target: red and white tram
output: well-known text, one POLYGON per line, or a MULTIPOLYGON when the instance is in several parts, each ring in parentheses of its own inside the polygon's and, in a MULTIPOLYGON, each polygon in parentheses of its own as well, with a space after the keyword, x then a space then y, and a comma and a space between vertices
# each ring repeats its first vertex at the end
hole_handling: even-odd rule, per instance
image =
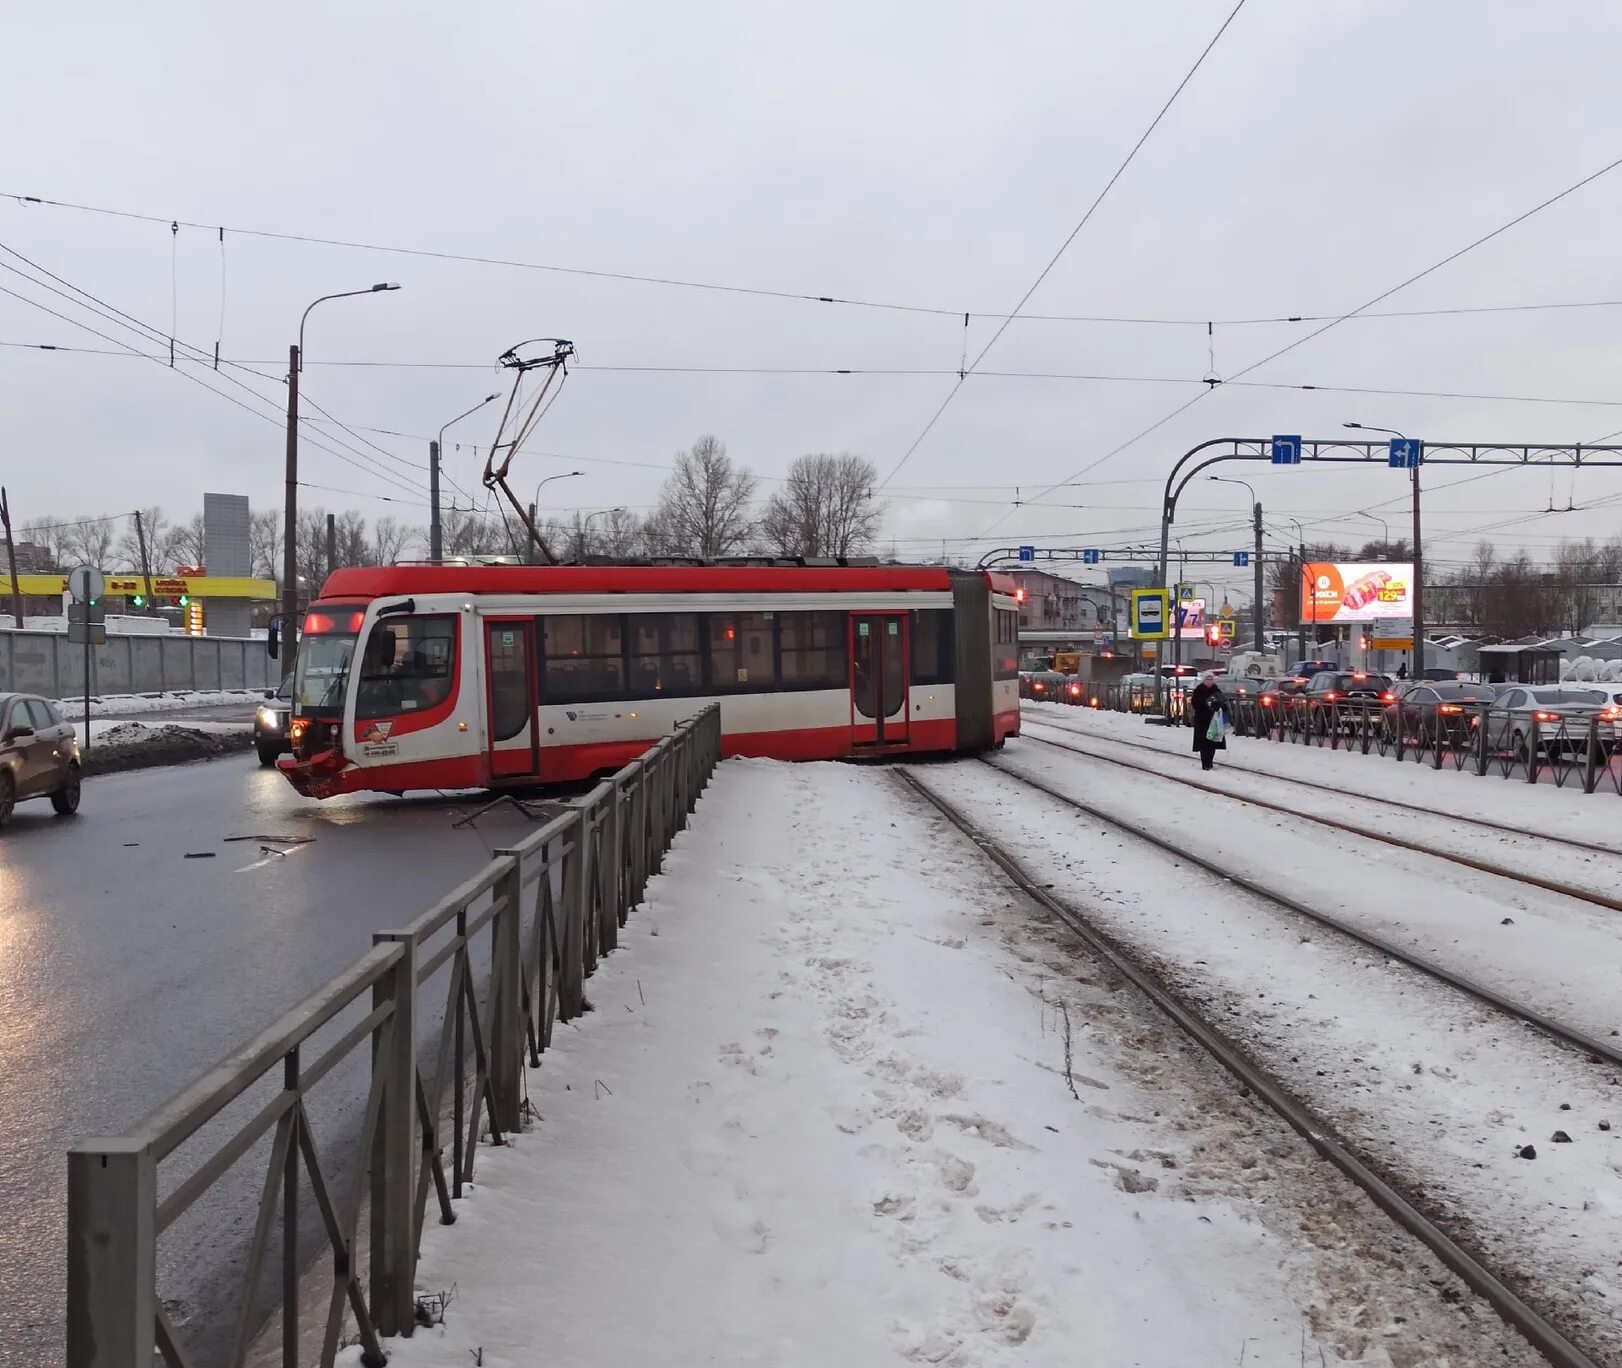
POLYGON ((703 705, 721 703, 724 754, 795 759, 981 750, 1018 733, 1017 604, 1013 582, 993 573, 925 567, 713 564, 525 567, 433 565, 341 570, 332 573, 302 622, 291 723, 292 754, 279 767, 301 794, 321 798, 352 791, 515 786, 577 780, 614 771, 703 705))

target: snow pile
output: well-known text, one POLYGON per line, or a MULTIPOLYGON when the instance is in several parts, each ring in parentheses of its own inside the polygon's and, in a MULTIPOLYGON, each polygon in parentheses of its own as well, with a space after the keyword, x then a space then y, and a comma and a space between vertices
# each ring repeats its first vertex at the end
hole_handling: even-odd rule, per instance
MULTIPOLYGON (((453 1228, 427 1227, 418 1287, 456 1291, 445 1322, 389 1347, 398 1368, 513 1368, 542 1361, 612 1368, 707 1364, 791 1368, 926 1363, 976 1367, 1226 1363, 1367 1362, 1523 1362, 1480 1346, 1423 1279, 1460 1292, 1430 1264, 1391 1246, 1381 1217, 1362 1217, 1305 1149, 1169 1040, 996 877, 976 850, 877 768, 739 761, 724 764, 614 953, 587 985, 594 1011, 558 1032, 528 1091, 540 1120, 510 1148, 479 1151, 477 1183, 453 1228), (1413 1355, 1440 1314, 1465 1357, 1413 1355)), ((1485 1316, 1493 1344, 1508 1333, 1485 1316)))

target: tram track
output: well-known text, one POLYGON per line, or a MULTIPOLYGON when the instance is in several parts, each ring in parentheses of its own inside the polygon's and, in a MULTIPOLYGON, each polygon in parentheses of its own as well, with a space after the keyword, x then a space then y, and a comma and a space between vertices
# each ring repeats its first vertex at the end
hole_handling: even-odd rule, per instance
MULTIPOLYGON (((1513 868, 1456 850, 1445 849, 1383 831, 1251 795, 1068 742, 1022 732, 1022 740, 1136 772, 1169 783, 1399 849, 1456 864, 1487 875, 1530 886, 1616 912, 1622 912, 1622 899, 1586 887, 1521 869, 1513 868)), ((1156 747, 1096 737, 1067 728, 1053 728, 1108 745, 1133 746, 1165 757, 1166 753, 1156 747)), ((1533 835, 1533 841, 1580 846, 1618 858, 1622 853, 1610 848, 1533 835)), ((1343 797, 1384 804, 1386 800, 1299 781, 1309 787, 1343 797)), ((1526 840, 1529 833, 1482 820, 1476 824, 1507 830, 1526 840)), ((1452 821, 1454 817, 1416 808, 1437 821, 1452 821)), ((1260 775, 1264 772, 1246 769, 1245 773, 1260 775)), ((1286 777, 1268 774, 1269 780, 1286 777)))
MULTIPOLYGON (((1271 781, 1324 793, 1332 797, 1377 803, 1387 808, 1414 813, 1424 818, 1448 821, 1521 839, 1535 839, 1541 843, 1573 850, 1622 858, 1622 847, 1547 833, 1531 832, 1511 824, 1465 814, 1439 814, 1433 809, 1398 799, 1313 781, 1247 765, 1241 772, 1271 781)), ((1089 729, 1069 726, 1041 714, 1022 710, 1023 722, 1110 745, 1119 746, 1164 756, 1169 754, 1164 748, 1143 742, 1103 736, 1089 729)), ((1038 739, 1021 730, 1023 739, 1038 739)))
MULTIPOLYGON (((1405 1231, 1417 1239, 1551 1363, 1563 1368, 1597 1368, 1597 1363, 1519 1289, 1437 1221, 1391 1177, 1359 1154, 1331 1123, 1229 1035, 1208 1021, 1188 992, 1175 990, 1119 937, 1103 929, 1071 900, 1061 898, 958 804, 906 769, 898 779, 941 813, 1026 895, 1048 912, 1263 1102, 1405 1231)), ((1245 891, 1262 902, 1303 917, 1535 1030, 1562 1046, 1583 1053, 1591 1063, 1622 1065, 1622 1051, 1371 933, 1362 931, 1186 850, 1145 829, 991 758, 980 762, 1015 781, 1245 891)))

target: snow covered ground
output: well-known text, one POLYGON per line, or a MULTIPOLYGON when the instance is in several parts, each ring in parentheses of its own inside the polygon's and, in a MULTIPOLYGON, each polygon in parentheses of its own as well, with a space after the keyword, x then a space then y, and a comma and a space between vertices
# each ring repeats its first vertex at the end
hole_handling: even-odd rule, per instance
MULTIPOLYGON (((218 736, 248 735, 253 729, 252 721, 211 721, 182 717, 173 719, 142 721, 92 719, 89 725, 89 745, 134 745, 159 737, 166 733, 189 732, 218 736)), ((85 725, 81 720, 73 719, 81 740, 85 739, 85 725)))
MULTIPOLYGON (((1360 1149, 1425 1199, 1499 1267, 1554 1307, 1566 1330, 1606 1349, 1603 1361, 1622 1361, 1622 1286, 1616 1253, 1622 1213, 1622 1079, 1429 979, 1117 833, 980 764, 962 764, 935 768, 925 778, 1112 934, 1152 964, 1360 1149)), ((1602 1036, 1612 1034, 1622 950, 1616 916, 1533 890, 1475 887, 1469 870, 1405 869, 1407 856, 1261 813, 1023 741, 1012 742, 999 765, 1030 774, 1348 921, 1362 923, 1602 1036)))
MULTIPOLYGON (((939 1363, 961 1368, 1359 1363, 1404 1367, 1535 1362, 1519 1340, 1138 1000, 1106 979, 987 865, 979 852, 879 767, 731 762, 721 768, 615 953, 587 985, 595 1011, 565 1027, 529 1086, 540 1120, 513 1148, 480 1151, 477 1183, 454 1228, 429 1227, 418 1282, 426 1292, 456 1288, 445 1323, 390 1347, 400 1368, 577 1364, 594 1368, 939 1363)), ((978 765, 925 770, 981 793, 1006 782, 978 765)))
MULTIPOLYGON (((91 718, 125 718, 155 713, 185 711, 236 706, 249 707, 264 701, 264 692, 260 690, 219 690, 215 691, 177 691, 149 694, 92 696, 90 710, 91 718)), ((56 700, 57 706, 70 721, 81 721, 84 716, 84 701, 82 697, 56 700)))
MULTIPOLYGON (((1249 769, 1344 786, 1354 792, 1478 816, 1524 828, 1622 846, 1622 798, 1605 788, 1586 796, 1576 779, 1559 789, 1547 778, 1535 787, 1526 783, 1523 775, 1505 780, 1495 768, 1485 777, 1446 766, 1440 772, 1410 759, 1400 764, 1392 757, 1233 736, 1220 760, 1219 767, 1249 769)), ((1187 728, 1150 726, 1137 716, 1027 701, 1021 711, 1027 720, 1150 745, 1184 757, 1191 755, 1191 733, 1187 728)))

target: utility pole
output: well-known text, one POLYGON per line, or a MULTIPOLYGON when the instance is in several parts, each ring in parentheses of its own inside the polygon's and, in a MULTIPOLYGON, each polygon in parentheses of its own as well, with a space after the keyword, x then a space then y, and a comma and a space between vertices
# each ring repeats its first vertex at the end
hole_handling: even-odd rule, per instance
POLYGON ((1298 662, 1303 662, 1307 659, 1305 626, 1304 622, 1302 586, 1306 574, 1307 558, 1307 549, 1304 541, 1299 548, 1299 569, 1296 577, 1297 603, 1296 613, 1298 632, 1298 662))
POLYGON ((138 550, 143 581, 143 599, 147 616, 157 616, 157 610, 152 597, 150 566, 141 511, 137 508, 133 515, 138 544, 138 550))
POLYGON ((1253 608, 1255 649, 1259 652, 1265 651, 1264 625, 1266 617, 1263 604, 1264 584, 1263 545, 1263 508, 1259 500, 1254 503, 1254 548, 1252 554, 1254 573, 1254 601, 1253 608))
POLYGON ((1412 469, 1413 581, 1411 592, 1412 597, 1414 678, 1422 678, 1425 665, 1425 651, 1423 595, 1423 567, 1421 533, 1421 493, 1419 460, 1416 456, 1412 469))
POLYGON ((284 544, 280 648, 284 675, 292 671, 296 661, 299 615, 297 565, 298 408, 300 349, 298 343, 289 347, 288 402, 286 430, 284 544))
POLYGON ((0 486, 0 523, 3 527, 11 582, 14 625, 20 631, 24 626, 24 609, 16 558, 9 504, 5 489, 0 486))
MULTIPOLYGON (((537 550, 534 538, 532 537, 526 542, 525 553, 525 563, 531 565, 537 564, 537 550)), ((537 524, 538 503, 533 501, 529 505, 529 519, 532 527, 537 524)))
POLYGON ((329 577, 336 568, 336 523, 335 514, 329 512, 326 516, 326 555, 329 577))
POLYGON ((429 560, 436 562, 442 559, 442 530, 440 488, 440 443, 436 440, 430 440, 430 477, 429 481, 430 503, 429 560))

